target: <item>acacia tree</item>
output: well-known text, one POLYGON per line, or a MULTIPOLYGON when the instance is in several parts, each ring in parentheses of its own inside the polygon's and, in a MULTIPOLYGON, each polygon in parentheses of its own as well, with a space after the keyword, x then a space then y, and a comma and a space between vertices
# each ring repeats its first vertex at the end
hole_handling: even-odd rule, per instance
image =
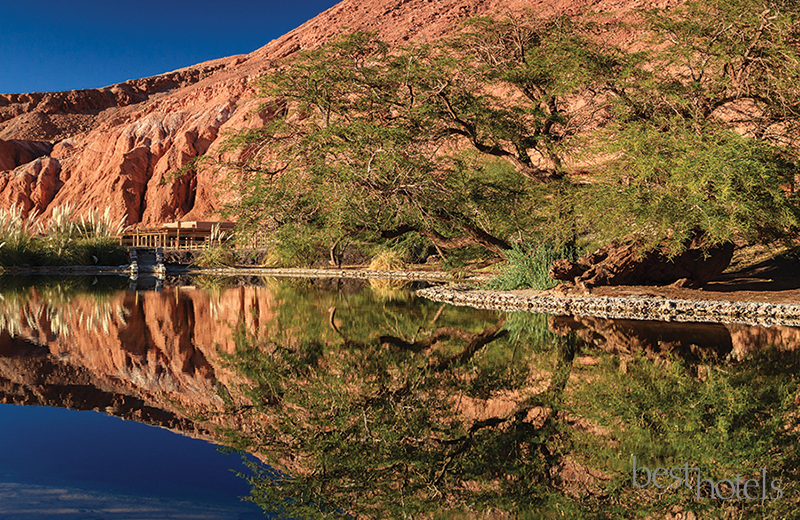
POLYGON ((800 93, 795 89, 800 76, 799 4, 792 0, 767 1, 761 0, 694 0, 673 11, 656 10, 649 14, 648 24, 656 34, 656 44, 663 45, 663 51, 653 55, 661 64, 653 78, 663 85, 651 99, 656 102, 652 112, 671 112, 698 123, 710 119, 725 121, 729 127, 739 126, 744 134, 760 140, 772 140, 777 143, 786 142, 787 132, 795 129, 800 115, 800 93))
POLYGON ((673 10, 656 10, 647 14, 647 27, 655 37, 653 51, 643 55, 631 81, 614 83, 609 90, 618 100, 613 121, 601 134, 602 150, 615 158, 600 166, 599 180, 579 203, 588 227, 610 238, 633 232, 645 238, 651 246, 664 240, 667 253, 678 253, 700 234, 708 247, 738 238, 769 241, 794 235, 800 222, 800 202, 796 194, 798 148, 794 138, 800 112, 800 97, 796 85, 800 72, 799 7, 796 2, 767 2, 760 0, 708 0, 688 2, 673 10))
POLYGON ((595 43, 589 36, 592 27, 566 17, 544 19, 529 16, 525 18, 510 17, 501 20, 485 17, 470 20, 465 31, 451 43, 452 47, 476 62, 484 85, 503 85, 516 101, 505 108, 514 114, 510 120, 496 123, 498 113, 488 113, 477 126, 492 129, 487 132, 490 146, 475 140, 472 133, 456 129, 450 131, 472 138, 476 148, 484 152, 507 158, 522 173, 529 177, 547 181, 564 176, 562 155, 569 140, 595 121, 605 106, 603 94, 617 78, 626 76, 637 61, 614 47, 595 43), (568 107, 578 100, 588 106, 580 113, 568 107))
POLYGON ((763 0, 703 0, 647 14, 647 30, 658 38, 649 52, 626 53, 593 43, 588 27, 563 19, 474 19, 457 36, 437 44, 391 49, 373 34, 354 33, 298 57, 260 80, 259 88, 274 116, 266 126, 239 134, 229 144, 247 152, 235 178, 242 195, 234 210, 244 228, 265 228, 292 243, 302 235, 333 246, 344 237, 381 243, 415 233, 442 250, 478 245, 501 256, 512 241, 529 239, 543 222, 565 242, 581 235, 600 243, 633 234, 643 239, 644 247, 663 247, 668 254, 678 253, 700 237, 708 248, 741 237, 768 241, 792 236, 800 225, 800 204, 797 193, 797 144, 792 140, 800 112, 798 92, 798 6, 788 1, 770 3, 763 0), (604 161, 580 167, 593 173, 588 184, 574 182, 563 157, 577 155, 576 143, 604 161), (487 159, 506 161, 510 168, 487 168, 487 159))
POLYGON ((246 225, 298 229, 324 236, 331 243, 345 236, 361 235, 373 240, 390 239, 415 231, 443 250, 477 244, 498 254, 509 248, 508 235, 522 230, 519 222, 505 222, 502 209, 527 197, 531 185, 558 181, 563 175, 559 148, 574 131, 563 100, 588 81, 588 75, 603 69, 596 64, 611 62, 566 22, 477 19, 458 38, 436 45, 423 45, 390 52, 387 45, 369 33, 354 33, 308 53, 259 80, 260 94, 273 106, 280 105, 273 120, 262 128, 240 134, 230 144, 250 152, 240 169, 242 197, 237 210, 246 225), (482 168, 483 156, 509 160, 515 169, 491 176, 482 168))

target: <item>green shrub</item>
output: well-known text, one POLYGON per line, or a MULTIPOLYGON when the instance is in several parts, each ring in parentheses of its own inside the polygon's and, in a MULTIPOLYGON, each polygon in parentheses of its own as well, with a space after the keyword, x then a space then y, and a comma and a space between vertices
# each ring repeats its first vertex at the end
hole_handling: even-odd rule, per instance
POLYGON ((327 256, 328 247, 324 244, 328 243, 329 237, 315 231, 311 226, 296 223, 284 226, 275 231, 268 246, 268 253, 263 263, 263 267, 284 268, 307 268, 324 261, 323 259, 327 256))
POLYGON ((112 266, 121 265, 129 263, 129 254, 127 248, 121 244, 117 239, 109 237, 93 237, 79 239, 75 242, 74 247, 75 253, 74 258, 78 265, 91 265, 112 266))
POLYGON ((26 218, 22 218, 22 208, 14 205, 8 210, 0 210, 0 266, 69 265, 119 265, 128 263, 127 249, 119 243, 117 237, 124 231, 123 220, 112 222, 108 208, 102 215, 97 209, 77 219, 70 204, 53 208, 52 217, 45 227, 36 221, 37 213, 32 211, 26 218))
POLYGON ((214 246, 205 250, 192 262, 194 266, 202 268, 208 268, 231 267, 235 266, 235 260, 232 252, 226 247, 220 245, 218 246, 214 246))
POLYGON ((548 275, 550 267, 555 260, 566 258, 572 260, 577 258, 577 249, 571 244, 555 245, 549 242, 544 242, 536 246, 531 247, 515 244, 506 254, 507 261, 503 270, 498 276, 486 285, 486 289, 501 290, 510 290, 523 288, 546 289, 556 286, 558 282, 548 275))

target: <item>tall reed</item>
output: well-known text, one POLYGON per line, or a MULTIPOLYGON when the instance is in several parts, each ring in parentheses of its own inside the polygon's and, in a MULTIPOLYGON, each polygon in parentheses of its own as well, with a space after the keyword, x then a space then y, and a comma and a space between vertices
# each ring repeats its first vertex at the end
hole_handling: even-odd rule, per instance
POLYGON ((26 265, 37 255, 38 245, 33 238, 41 232, 41 226, 36 220, 37 213, 33 210, 26 218, 22 218, 23 208, 14 204, 7 210, 0 209, 0 265, 26 265))
POLYGON ((24 219, 22 206, 13 205, 7 210, 0 209, 0 266, 65 265, 119 265, 127 262, 127 254, 124 247, 119 243, 118 238, 125 230, 124 223, 126 216, 117 221, 112 220, 108 207, 102 214, 99 209, 94 209, 79 217, 75 215, 75 209, 70 203, 53 208, 50 220, 44 226, 37 220, 38 214, 34 210, 24 219))

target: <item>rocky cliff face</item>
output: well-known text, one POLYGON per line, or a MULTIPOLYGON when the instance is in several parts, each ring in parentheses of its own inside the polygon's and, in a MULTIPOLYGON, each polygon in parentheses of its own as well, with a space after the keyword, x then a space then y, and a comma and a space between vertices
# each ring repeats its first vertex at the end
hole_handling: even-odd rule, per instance
MULTIPOLYGON (((543 13, 576 15, 588 9, 605 13, 604 22, 610 28, 636 8, 663 6, 674 0, 600 0, 587 3, 577 0, 345 0, 324 13, 251 54, 212 61, 151 78, 130 81, 105 88, 52 93, 0 94, 0 207, 20 204, 26 213, 35 210, 47 218, 52 207, 70 202, 80 213, 95 207, 110 207, 116 220, 127 214, 127 224, 147 226, 174 220, 202 220, 215 218, 228 196, 221 187, 221 173, 209 163, 189 169, 178 179, 173 174, 195 158, 206 155, 217 156, 226 132, 263 123, 263 116, 253 113, 258 105, 250 81, 302 49, 313 48, 345 32, 357 30, 377 31, 383 38, 394 44, 435 39, 456 30, 461 22, 472 16, 531 8, 543 13)), ((632 34, 620 33, 619 39, 633 38, 632 34)))

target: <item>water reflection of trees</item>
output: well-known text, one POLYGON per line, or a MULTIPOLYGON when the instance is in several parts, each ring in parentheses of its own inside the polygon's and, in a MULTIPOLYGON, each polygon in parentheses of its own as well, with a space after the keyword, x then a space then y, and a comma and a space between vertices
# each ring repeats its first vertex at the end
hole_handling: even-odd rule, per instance
MULTIPOLYGON (((530 413, 536 407, 544 409, 561 391, 555 387, 544 393, 524 392, 499 402, 507 409, 502 415, 475 409, 494 385, 500 391, 513 379, 513 388, 524 387, 531 377, 537 385, 542 383, 530 370, 526 359, 507 344, 497 349, 495 361, 486 360, 486 349, 508 334, 502 318, 486 314, 478 323, 465 322, 463 314, 428 305, 410 316, 387 304, 382 311, 352 321, 351 307, 319 314, 314 321, 327 328, 326 334, 282 337, 280 331, 297 329, 280 319, 273 334, 263 341, 244 337, 233 361, 255 384, 247 389, 257 408, 269 417, 257 447, 269 460, 282 461, 293 478, 256 479, 254 490, 259 500, 273 509, 290 496, 292 513, 304 516, 323 508, 391 517, 420 513, 434 503, 463 508, 478 495, 487 503, 512 506, 526 502, 553 461, 553 454, 534 441, 536 432, 554 435, 545 417, 530 413), (504 374, 500 364, 516 355, 516 369, 504 374), (387 326, 375 328, 375 321, 383 321, 387 326)), ((295 306, 287 321, 307 313, 295 306)))
POLYGON ((517 515, 611 518, 632 516, 634 511, 661 515, 690 510, 709 517, 731 518, 756 512, 779 517, 797 506, 797 500, 747 502, 695 499, 695 490, 633 489, 630 483, 630 455, 653 467, 682 466, 684 462, 701 466, 715 479, 758 474, 766 466, 772 478, 783 478, 785 498, 797 490, 796 378, 793 371, 800 358, 773 350, 735 364, 693 360, 692 370, 675 354, 652 357, 637 352, 624 358, 586 344, 575 334, 555 335, 543 316, 467 312, 431 304, 404 305, 402 299, 343 298, 335 296, 299 297, 280 293, 277 316, 258 337, 242 333, 230 362, 250 382, 229 398, 230 413, 259 417, 259 428, 232 434, 231 442, 258 453, 281 471, 256 469, 252 498, 268 510, 281 510, 299 517, 351 516, 360 517, 429 516, 443 510, 468 514, 502 511, 517 515))
MULTIPOLYGON (((16 402, 88 407, 198 433, 257 454, 280 471, 256 467, 252 497, 266 509, 288 509, 298 517, 350 515, 357 517, 433 516, 437 511, 462 512, 468 517, 499 510, 514 516, 609 518, 676 515, 673 509, 692 510, 704 518, 787 517, 798 507, 798 383, 800 356, 791 349, 795 331, 776 328, 765 331, 711 327, 701 333, 682 324, 654 330, 655 324, 497 313, 441 305, 381 286, 370 291, 360 282, 265 281, 269 289, 235 288, 211 280, 202 295, 189 291, 116 295, 130 313, 116 335, 119 345, 99 333, 86 335, 87 346, 78 349, 77 341, 58 342, 57 356, 23 338, 10 343, 1 363, 9 377, 3 395, 16 402), (632 489, 629 456, 652 468, 690 464, 706 468, 711 479, 759 475, 761 467, 783 482, 783 501, 695 500, 695 490, 632 489), (744 337, 755 337, 761 345, 783 338, 790 340, 777 348, 756 349, 737 346, 744 337), (231 326, 236 332, 236 344, 230 342, 231 326), (219 352, 228 352, 223 364, 219 352)), ((76 310, 116 299, 41 284, 34 289, 4 291, 6 317, 19 310, 20 329, 27 327, 22 309, 41 326, 46 314, 30 302, 76 310)))
POLYGON ((113 322, 125 324, 125 320, 129 313, 126 308, 109 296, 124 286, 122 279, 104 279, 80 277, 68 278, 58 278, 38 277, 34 286, 31 279, 23 277, 1 277, 0 282, 0 330, 6 331, 13 337, 29 332, 39 333, 47 337, 64 336, 68 337, 73 334, 76 323, 83 331, 109 333, 109 327, 113 322))

